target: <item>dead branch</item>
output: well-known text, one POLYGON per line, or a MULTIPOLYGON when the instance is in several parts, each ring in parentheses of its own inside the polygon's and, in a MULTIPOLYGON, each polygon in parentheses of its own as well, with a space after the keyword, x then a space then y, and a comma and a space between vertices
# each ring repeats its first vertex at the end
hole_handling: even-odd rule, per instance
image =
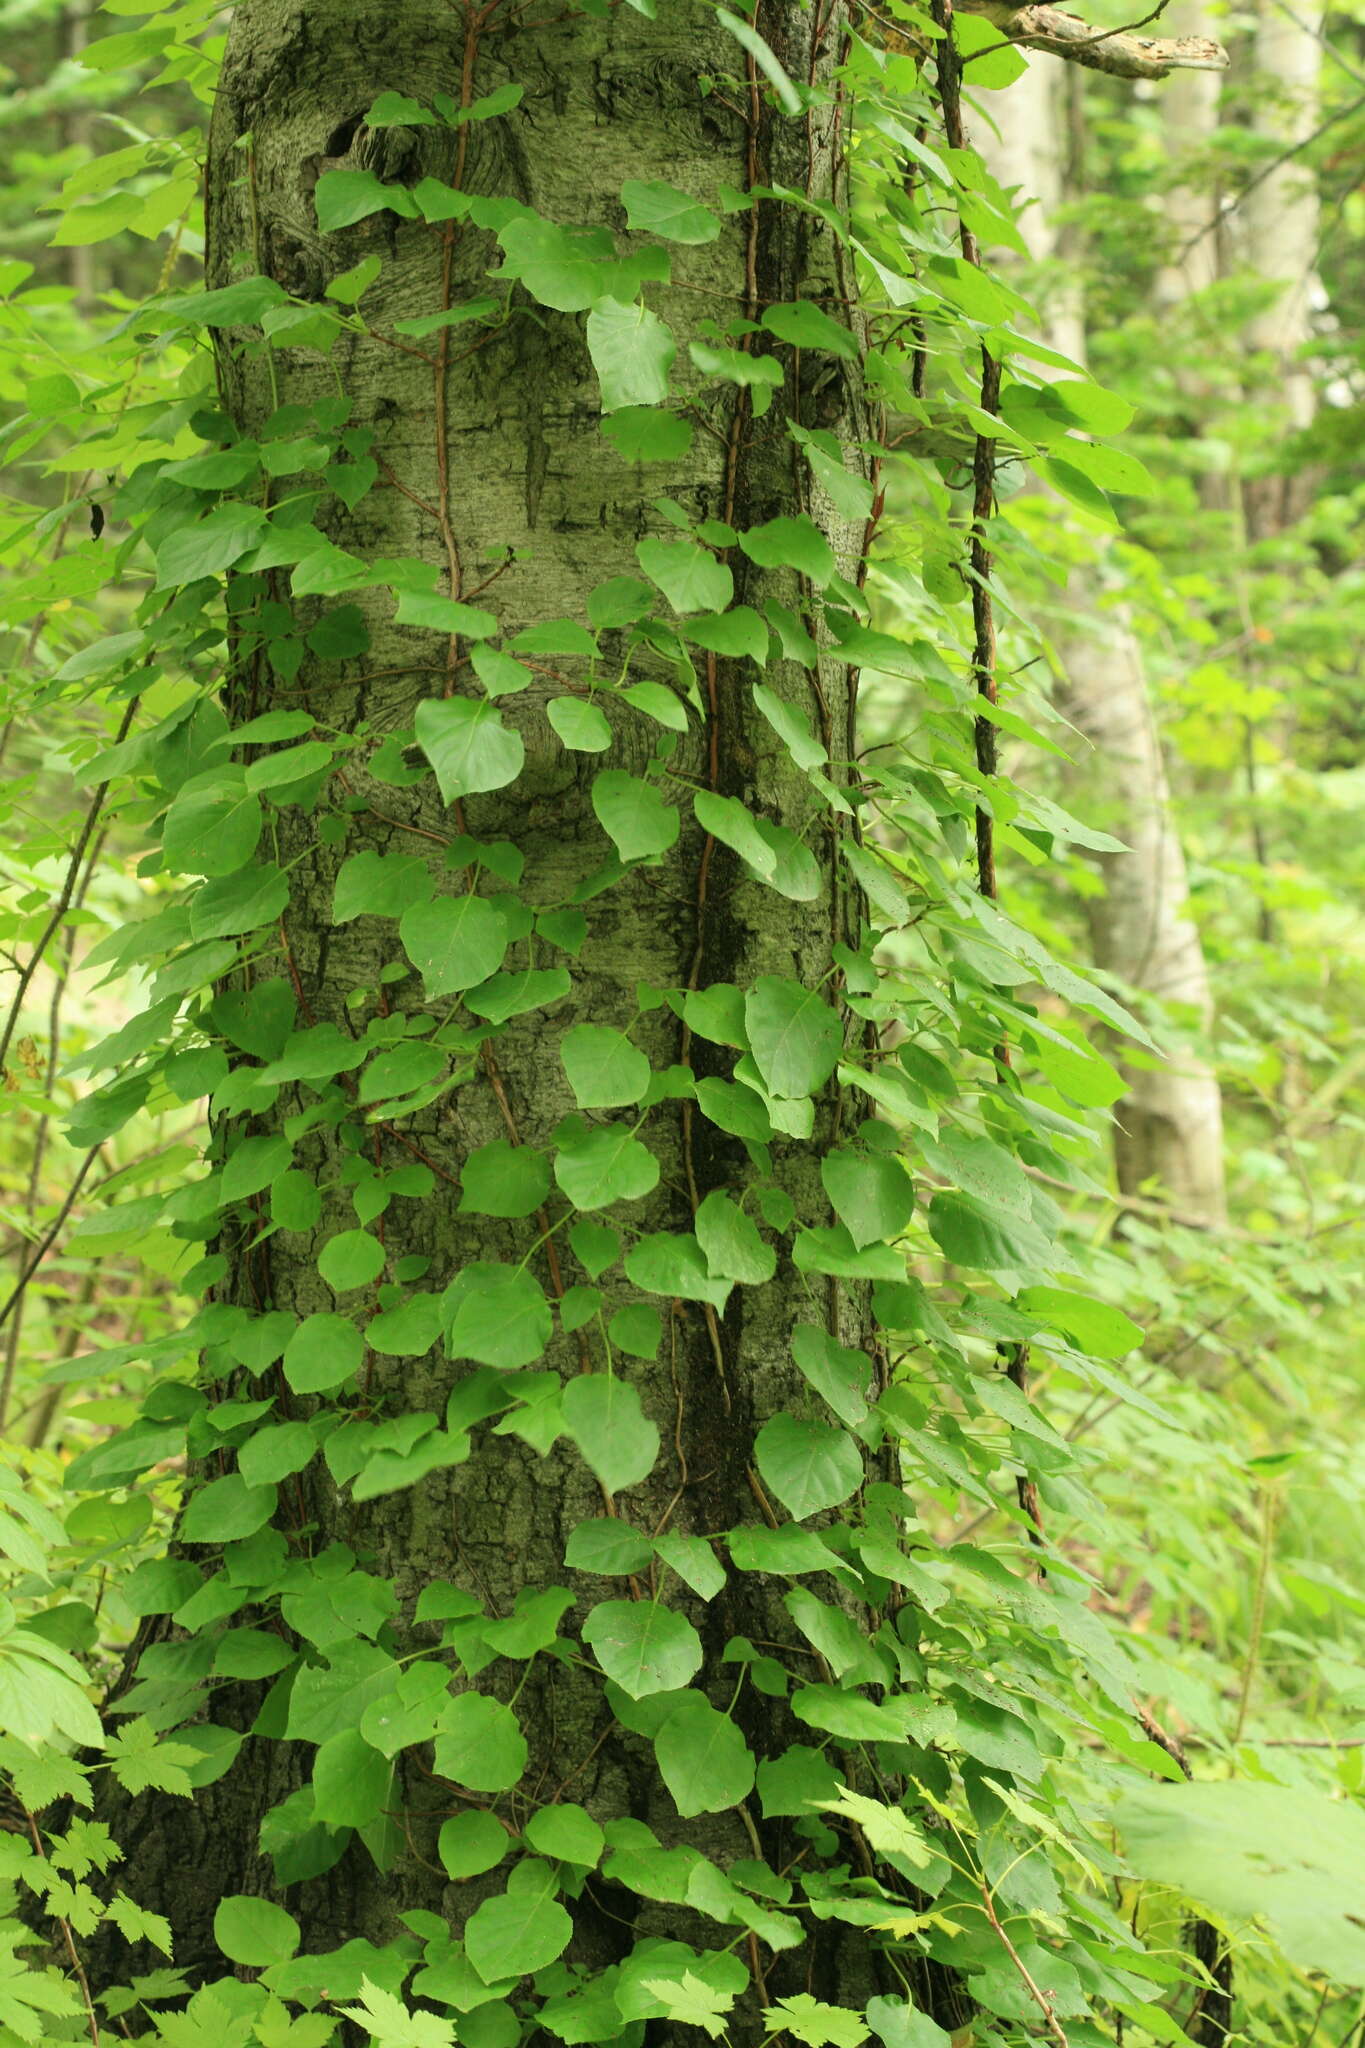
POLYGON ((1008 0, 957 0, 958 11, 983 16, 1009 41, 1121 77, 1160 79, 1175 69, 1224 70, 1229 64, 1227 52, 1213 39, 1202 37, 1150 38, 1126 32, 1099 30, 1060 8, 1047 4, 1011 5, 1008 0))

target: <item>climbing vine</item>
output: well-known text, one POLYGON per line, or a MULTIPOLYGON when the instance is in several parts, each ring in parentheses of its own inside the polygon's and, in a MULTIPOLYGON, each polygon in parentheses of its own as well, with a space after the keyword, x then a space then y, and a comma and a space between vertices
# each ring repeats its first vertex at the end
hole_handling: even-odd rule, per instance
MULTIPOLYGON (((1087 1451, 1054 1428, 1029 1379, 1143 1405, 1124 1373, 1142 1330, 1100 1290, 1051 1193, 1081 1185, 1118 1078, 1089 1025, 1152 1048, 1142 1025, 1011 916, 1005 858, 1104 839, 999 770, 995 737, 1054 747, 1047 708, 996 670, 996 451, 1088 509, 1140 484, 1140 464, 1101 442, 1126 409, 1027 336, 1025 305, 980 255, 1017 232, 963 125, 962 85, 1006 85, 1019 59, 986 23, 894 2, 895 36, 872 13, 691 10, 708 62, 691 83, 730 151, 707 190, 628 177, 610 222, 541 212, 518 165, 549 113, 513 72, 524 8, 465 7, 448 91, 396 74, 318 141, 293 215, 278 204, 279 152, 189 6, 99 43, 109 63, 156 56, 214 106, 207 289, 160 285, 124 322, 117 376, 38 378, 25 433, 60 417, 91 465, 62 512, 94 529, 10 586, 7 615, 31 622, 40 701, 93 715, 87 822, 20 976, 27 996, 109 832, 137 837, 144 896, 80 963, 142 984, 145 1004, 80 1056, 93 1083, 66 1120, 76 1190, 138 1121, 185 1129, 208 1100, 204 1154, 178 1187, 111 1181, 106 1238, 165 1233, 186 1318, 62 1369, 139 1393, 139 1405, 65 1467, 88 1533, 5 1482, 0 1529, 19 1576, 0 1640, 4 1767, 20 1821, 0 1847, 16 1906, 0 2034, 312 2048, 338 2038, 477 2048, 691 2038, 935 2048, 950 2040, 1197 2041, 1221 1946, 1186 1949, 1151 1892, 1183 1759, 1161 1725, 1150 1660, 1097 1610, 1083 1556, 1087 1451), (555 453, 535 385, 574 378, 602 454, 640 509, 582 552, 610 568, 575 585, 547 532, 555 453), (527 457, 506 502, 522 540, 466 530, 476 460, 457 403, 479 378, 515 389, 527 457), (176 1882, 145 1888, 147 1835, 205 1801, 229 1884, 183 1964, 176 1882), (868 748, 855 715, 862 672, 914 693, 915 738, 868 748), (111 1643, 127 1655, 91 1703, 105 1557, 122 1552, 111 1643), (897 451, 947 418, 967 440, 970 469, 897 451), (118 630, 87 635, 95 595, 114 590, 118 630), (426 409, 374 397, 376 360, 426 409), (922 628, 896 629, 906 578, 922 628)), ((59 240, 192 219, 198 172, 191 142, 121 153, 72 191, 59 240)), ((1331 1970, 1353 1936, 1338 1902, 1309 1965, 1331 1970)), ((637 34, 587 0, 559 35, 637 34)))

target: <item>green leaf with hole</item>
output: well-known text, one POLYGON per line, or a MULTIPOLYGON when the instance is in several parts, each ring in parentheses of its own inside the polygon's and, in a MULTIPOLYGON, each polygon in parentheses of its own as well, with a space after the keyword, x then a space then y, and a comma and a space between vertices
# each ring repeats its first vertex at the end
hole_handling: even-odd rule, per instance
POLYGON ((638 1392, 631 1384, 614 1376, 593 1373, 577 1375, 565 1385, 562 1406, 565 1431, 609 1494, 640 1483, 653 1467, 661 1444, 658 1428, 644 1416, 638 1392))

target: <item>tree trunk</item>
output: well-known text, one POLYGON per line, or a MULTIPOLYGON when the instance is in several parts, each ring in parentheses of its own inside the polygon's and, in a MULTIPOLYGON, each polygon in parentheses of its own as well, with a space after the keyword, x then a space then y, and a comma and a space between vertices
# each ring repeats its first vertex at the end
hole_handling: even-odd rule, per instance
MULTIPOLYGON (((1184 1012, 1197 1039, 1208 1034, 1213 1005, 1199 932, 1189 917, 1186 871, 1139 643, 1124 609, 1104 604, 1103 560, 1068 577, 1065 605, 1048 624, 1057 663, 1061 707, 1092 749, 1087 781, 1091 812, 1128 850, 1098 855, 1106 892, 1087 907, 1096 964, 1130 987, 1184 1012)), ((1225 1210, 1220 1092, 1215 1073, 1185 1035, 1177 1047, 1168 1026, 1169 1056, 1159 1064, 1142 1057, 1122 1061, 1130 1090, 1115 1108, 1115 1158, 1120 1189, 1127 1194, 1151 1185, 1180 1212, 1214 1222, 1225 1210)), ((983 137, 982 150, 1003 184, 1017 187, 1029 201, 1020 222, 1035 265, 1056 265, 1058 216, 1067 201, 1059 139, 1064 130, 1057 75, 1033 60, 1028 77, 997 98, 999 142, 983 137)), ((1050 268, 1038 300, 1049 309, 1044 331, 1050 345, 1085 363, 1084 315, 1074 274, 1061 285, 1050 268)), ((1183 89, 1206 74, 1182 74, 1172 89, 1183 89)))
MULTIPOLYGON (((335 1308, 318 1255, 356 1230, 351 1191, 395 1171, 428 1199, 397 1194, 376 1229, 392 1276, 400 1260, 438 1293, 476 1262, 523 1260, 551 1300, 601 1284, 604 1310, 540 1354, 505 1350, 530 1375, 501 1377, 439 1347, 369 1348, 352 1422, 440 1414, 452 1398, 474 1432, 468 1459, 359 1505, 316 1459, 279 1489, 292 1592, 283 1624, 326 1654, 322 1580, 336 1569, 329 1606, 373 1638, 391 1579, 398 1599, 377 1640, 344 1650, 356 1686, 440 1641, 424 1614, 472 1612, 502 1622, 533 1594, 567 1610, 545 1627, 562 1649, 485 1661, 460 1625, 470 1687, 514 1699, 529 1755, 515 1791, 499 1801, 433 1773, 430 1744, 413 1741, 365 1839, 311 1826, 306 1789, 318 1750, 281 1739, 288 1702, 259 1684, 212 1694, 212 1718, 253 1730, 233 1767, 190 1803, 146 1794, 120 1823, 121 1882, 144 1905, 173 1914, 177 1963, 211 1965, 214 1909, 224 1893, 286 1898, 314 1952, 405 1937, 402 1916, 425 1911, 458 1934, 507 1867, 452 1883, 442 1868, 442 1824, 499 1807, 498 1826, 519 1829, 557 1800, 577 1802, 599 1824, 629 1819, 724 1866, 761 1849, 775 1870, 802 1850, 778 1797, 684 1819, 664 1789, 652 1755, 650 1702, 612 1695, 623 1727, 577 1643, 594 1602, 650 1594, 701 1637, 697 1682, 723 1712, 741 1675, 745 1646, 786 1640, 785 1582, 761 1572, 717 1569, 680 1550, 709 1592, 705 1600, 656 1562, 641 1561, 653 1536, 685 1541, 780 1518, 753 1465, 763 1421, 811 1409, 791 1348, 793 1324, 813 1321, 825 1339, 867 1339, 859 1286, 797 1273, 785 1250, 770 1283, 742 1290, 705 1280, 649 1293, 625 1277, 604 1225, 686 1236, 700 1205, 764 1187, 763 1212, 828 1221, 815 1147, 787 1141, 810 1113, 730 1082, 725 1026, 699 1021, 695 1034, 651 990, 751 989, 762 977, 815 990, 828 971, 831 940, 858 945, 859 914, 822 828, 795 845, 825 807, 762 715, 740 659, 698 652, 696 717, 667 766, 696 788, 741 800, 768 831, 790 878, 784 895, 683 812, 680 838, 621 876, 592 802, 604 767, 642 778, 672 735, 617 697, 609 752, 567 751, 546 716, 586 692, 579 648, 589 593, 614 587, 604 669, 620 663, 638 543, 671 533, 664 493, 689 519, 742 528, 810 509, 853 575, 862 528, 806 488, 785 428, 803 416, 800 358, 780 345, 786 392, 758 416, 746 390, 686 369, 707 319, 822 293, 850 319, 848 277, 817 213, 764 201, 726 216, 717 240, 672 248, 673 284, 652 296, 679 339, 680 380, 698 409, 689 452, 644 465, 624 457, 600 430, 580 314, 535 304, 522 289, 503 324, 398 342, 394 323, 488 291, 494 236, 467 219, 441 229, 385 212, 323 235, 314 195, 327 172, 365 170, 511 198, 562 224, 620 224, 623 181, 659 176, 689 195, 782 185, 844 200, 838 111, 801 121, 774 119, 756 84, 699 92, 697 79, 743 72, 744 58, 705 12, 622 8, 597 18, 533 8, 525 26, 432 0, 244 0, 234 13, 209 162, 209 285, 259 271, 322 305, 327 284, 372 256, 383 260, 363 305, 370 327, 392 339, 347 337, 333 357, 378 480, 352 507, 327 499, 320 522, 332 541, 367 561, 416 557, 440 574, 439 592, 494 612, 506 635, 569 619, 523 651, 531 686, 495 706, 526 749, 518 779, 498 791, 467 792, 449 809, 377 744, 395 732, 406 746, 419 704, 474 696, 466 640, 395 623, 374 588, 355 593, 370 643, 362 658, 305 651, 296 676, 249 652, 248 609, 230 682, 236 719, 305 703, 317 727, 358 738, 344 765, 344 829, 284 812, 278 861, 293 872, 282 961, 218 999, 219 1023, 237 1040, 234 1075, 215 1121, 223 1159, 292 1119, 293 1169, 323 1193, 317 1222, 262 1232, 251 1203, 231 1213, 216 1299, 293 1319, 335 1308), (369 1123, 345 1080, 254 1092, 240 1049, 268 1057, 272 1006, 297 1007, 296 1031, 350 1030, 423 1007, 416 979, 383 977, 400 953, 390 918, 336 921, 332 891, 344 864, 364 854, 412 857, 411 890, 458 898, 472 885, 466 834, 492 850, 476 884, 486 902, 504 880, 543 918, 534 966, 572 968, 572 992, 469 1044, 470 1079, 410 1112, 369 1123), (664 1078, 643 1134, 660 1168, 641 1198, 575 1216, 556 1190, 518 1221, 480 1213, 460 1172, 480 1147, 533 1147, 538 1172, 579 1111, 561 1062, 567 1032, 620 1029, 664 1078), (608 1320, 623 1308, 662 1310, 662 1341, 614 1351, 663 1447, 614 1497, 556 1431, 562 1388, 606 1388, 608 1320), (519 107, 451 129, 363 124, 379 89, 472 102, 513 81, 526 87, 519 107), (565 1566, 565 1547, 580 1524, 617 1516, 641 1535, 628 1579, 565 1566), (680 1066, 721 1080, 704 1107, 687 1099, 680 1066)), ((704 1912, 634 1892, 610 1864, 571 1900, 574 1933, 565 1961, 601 1973, 645 1935, 707 1944, 704 1912)), ((336 388, 315 352, 219 348, 221 406, 234 431, 262 439, 278 407, 311 406, 336 388)), ((863 1995, 866 1945, 830 1927, 791 1964, 757 1963, 731 2038, 762 2032, 753 2014, 783 1988, 863 1995)), ((762 678, 841 761, 849 754, 850 671, 769 659, 762 678)), ((799 640, 804 586, 792 567, 760 568, 713 528, 739 603, 786 606, 787 645, 799 640)), ((792 3, 765 9, 764 34, 793 78, 818 80, 828 59, 817 14, 792 3)), ((733 1712, 761 1762, 810 1737, 770 1689, 744 1684, 733 1712)), ((142 1645, 122 1706, 175 1722, 180 1644, 142 1645)), ((284 1583, 271 1530, 249 1540, 265 1616, 284 1583)), ((857 402, 837 369, 814 423, 858 434, 857 402)), ((607 1087, 587 1123, 624 1141, 640 1110, 607 1087)), ((664 653, 636 652, 632 679, 677 685, 664 653)), ((278 1414, 307 1417, 317 1404, 281 1386, 278 1414)), ((243 1376, 226 1349, 220 1396, 240 1396, 243 1376)), ((331 609, 305 596, 301 633, 331 609)), ((746 1255, 760 1272, 772 1256, 753 1235, 746 1255)), ((838 1113, 815 1101, 816 1140, 838 1113)))

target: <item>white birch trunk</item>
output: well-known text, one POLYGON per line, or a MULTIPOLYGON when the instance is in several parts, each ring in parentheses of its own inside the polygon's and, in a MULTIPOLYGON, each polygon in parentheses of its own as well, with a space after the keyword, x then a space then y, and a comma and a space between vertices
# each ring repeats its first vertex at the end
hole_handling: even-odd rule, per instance
MULTIPOLYGON (((1192 1032, 1169 1031, 1162 1062, 1126 1066, 1129 1091, 1116 1108, 1115 1152, 1119 1186, 1126 1194, 1151 1185, 1182 1214, 1215 1223, 1225 1212, 1221 1103, 1217 1077, 1196 1043, 1206 1037, 1214 1009, 1199 932, 1189 917, 1187 875, 1139 645, 1123 610, 1097 614, 1102 571, 1074 570, 1049 635, 1057 659, 1062 708, 1092 748, 1093 774, 1110 814, 1105 823, 1130 850, 1100 857, 1107 893, 1089 909, 1095 963, 1128 985, 1183 1011, 1192 1032)), ((1058 255, 1056 220, 1065 195, 1059 69, 1035 59, 1028 73, 995 102, 1000 141, 982 135, 980 145, 998 179, 1035 201, 1024 213, 1022 228, 1035 262, 1045 264, 1058 255)), ((1041 295, 1048 343, 1084 363, 1084 315, 1078 287, 1049 278, 1041 295)))

